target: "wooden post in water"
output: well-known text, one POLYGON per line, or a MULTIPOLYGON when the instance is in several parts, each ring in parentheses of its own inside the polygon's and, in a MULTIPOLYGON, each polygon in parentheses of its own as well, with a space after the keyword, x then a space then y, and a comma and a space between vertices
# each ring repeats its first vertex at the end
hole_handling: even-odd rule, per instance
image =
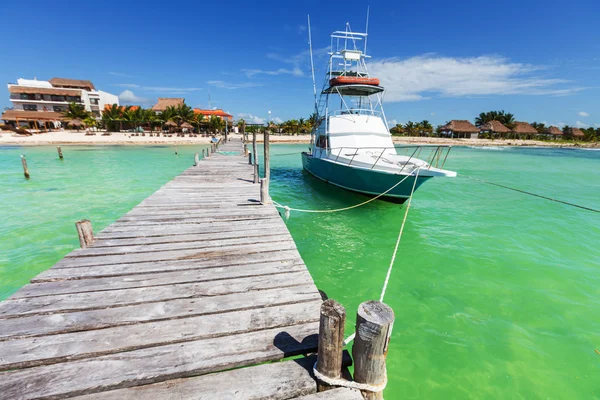
POLYGON ((253 134, 253 138, 252 147, 253 145, 252 152, 253 156, 254 172, 254 182, 255 184, 259 182, 259 174, 258 161, 258 157, 256 139, 256 131, 254 130, 252 134, 253 134))
POLYGON ((57 146, 57 150, 59 158, 60 159, 61 159, 62 161, 63 157, 62 151, 60 146, 57 146))
POLYGON ((75 223, 77 230, 79 238, 81 248, 85 248, 92 244, 94 238, 93 234, 92 225, 89 220, 80 220, 75 223))
MULTIPOLYGON (((194 156, 194 166, 198 166, 199 164, 200 159, 199 158, 199 153, 196 152, 194 156)), ((202 150, 202 153, 204 157, 204 150, 202 150)))
MULTIPOLYGON (((269 196, 268 187, 268 180, 267 178, 264 178, 260 179, 260 203, 263 204, 270 204, 271 200, 269 196)), ((257 168, 255 165, 255 169, 257 168)))
MULTIPOLYGON (((386 356, 392 327, 394 320, 394 314, 392 309, 384 303, 376 301, 368 301, 360 304, 357 315, 356 328, 356 334, 352 349, 352 355, 354 362, 354 381, 371 385, 380 385, 384 383, 386 375, 386 356)), ((362 391, 363 397, 367 400, 383 400, 383 392, 378 392, 362 391)))
POLYGON ((254 182, 252 183, 259 183, 259 166, 256 162, 253 166, 254 168, 254 182))
MULTIPOLYGON (((266 198, 269 198, 269 193, 270 171, 270 154, 269 135, 269 131, 265 130, 263 134, 264 156, 264 173, 266 181, 265 184, 266 198)), ((270 198, 269 201, 270 203, 270 198)))
POLYGON ((28 179, 30 178, 30 175, 28 170, 27 163, 26 159, 24 155, 21 155, 22 164, 25 178, 28 179))
POLYGON ((250 165, 254 164, 252 162, 252 153, 250 152, 248 152, 248 161, 249 165, 250 165))
MULTIPOLYGON (((327 377, 336 379, 341 377, 345 319, 346 319, 346 312, 344 307, 334 300, 328 299, 322 303, 320 310, 320 321, 318 347, 317 371, 327 377)), ((318 382, 317 388, 318 392, 329 390, 335 388, 323 382, 318 382)))

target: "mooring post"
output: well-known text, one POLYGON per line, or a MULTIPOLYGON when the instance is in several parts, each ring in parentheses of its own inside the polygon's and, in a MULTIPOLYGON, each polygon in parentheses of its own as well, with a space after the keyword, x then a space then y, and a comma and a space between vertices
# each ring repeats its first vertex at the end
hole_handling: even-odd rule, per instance
MULTIPOLYGON (((194 156, 194 166, 198 166, 200 161, 199 157, 199 153, 196 152, 194 156)), ((204 150, 202 150, 203 155, 204 157, 204 150)))
POLYGON ((259 183, 259 166, 256 162, 253 166, 254 166, 254 184, 259 183))
POLYGON ((249 165, 252 165, 252 153, 250 152, 248 152, 248 161, 249 165))
POLYGON ((77 230, 79 238, 81 248, 85 248, 92 244, 94 238, 93 234, 92 225, 89 220, 80 220, 75 223, 77 230))
POLYGON ((267 130, 266 129, 263 135, 264 147, 264 170, 265 178, 270 179, 270 159, 269 152, 270 148, 269 139, 269 131, 267 130))
POLYGON ((22 165, 24 173, 25 178, 28 179, 30 178, 30 176, 27 165, 26 157, 23 155, 21 155, 22 165))
MULTIPOLYGON (((394 320, 394 314, 392 309, 384 303, 376 301, 368 301, 360 304, 357 312, 356 333, 352 349, 352 355, 354 362, 354 380, 357 382, 377 386, 383 386, 386 381, 386 362, 387 350, 394 320)), ((383 391, 375 392, 362 390, 363 397, 367 400, 383 400, 383 391)))
POLYGON ((260 179, 260 203, 263 204, 270 204, 271 200, 269 196, 268 187, 268 179, 266 178, 262 178, 264 179, 260 179))
POLYGON ((60 159, 61 159, 62 161, 63 157, 62 151, 60 146, 57 146, 57 150, 59 158, 60 159))
MULTIPOLYGON (((337 379, 341 378, 345 319, 346 319, 346 312, 344 307, 334 300, 328 299, 322 303, 320 310, 320 321, 318 347, 317 371, 321 374, 329 378, 337 379)), ((329 390, 335 387, 319 381, 317 387, 318 392, 329 390)))

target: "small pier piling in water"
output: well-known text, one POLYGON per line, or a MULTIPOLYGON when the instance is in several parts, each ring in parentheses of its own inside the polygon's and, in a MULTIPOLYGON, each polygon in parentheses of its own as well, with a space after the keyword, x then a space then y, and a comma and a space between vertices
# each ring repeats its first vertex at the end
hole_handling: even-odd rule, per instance
MULTIPOLYGON (((12 399, 57 399, 76 398, 80 400, 131 399, 217 399, 240 398, 265 399, 377 399, 381 392, 358 391, 346 374, 351 358, 343 353, 345 309, 331 300, 324 303, 276 207, 268 201, 264 186, 254 183, 257 175, 256 141, 253 146, 251 165, 241 141, 232 138, 218 146, 222 154, 212 145, 201 160, 196 152, 193 165, 108 227, 95 234, 88 219, 76 223, 81 246, 0 304, 0 397, 12 399), (334 383, 317 380, 313 367, 326 379, 336 379, 334 383), (284 360, 300 354, 302 358, 284 360)), ((382 303, 364 305, 358 313, 357 339, 352 353, 357 364, 357 381, 369 385, 380 385, 385 375, 385 357, 390 323, 379 326, 380 321, 389 321, 389 313, 382 303)))

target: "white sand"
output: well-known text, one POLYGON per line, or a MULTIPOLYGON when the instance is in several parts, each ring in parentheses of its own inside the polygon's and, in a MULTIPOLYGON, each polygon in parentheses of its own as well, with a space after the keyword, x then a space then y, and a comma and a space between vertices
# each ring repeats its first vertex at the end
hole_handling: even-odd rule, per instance
MULTIPOLYGON (((168 137, 135 136, 131 136, 131 133, 113 133, 109 136, 102 136, 102 131, 93 136, 86 136, 84 131, 64 131, 35 134, 31 136, 23 136, 17 135, 12 132, 0 131, 0 145, 45 145, 76 144, 87 145, 98 144, 103 145, 116 144, 139 145, 166 144, 206 144, 210 142, 210 137, 168 137)), ((600 142, 581 142, 545 141, 504 139, 460 139, 417 137, 394 137, 393 141, 397 144, 420 145, 444 145, 467 146, 534 146, 557 147, 600 147, 600 142)), ((310 135, 306 134, 294 136, 288 135, 276 135, 270 134, 270 143, 310 143, 310 135)), ((263 135, 259 134, 257 138, 258 143, 263 141, 263 135)), ((228 136, 239 138, 240 134, 231 134, 228 136)))

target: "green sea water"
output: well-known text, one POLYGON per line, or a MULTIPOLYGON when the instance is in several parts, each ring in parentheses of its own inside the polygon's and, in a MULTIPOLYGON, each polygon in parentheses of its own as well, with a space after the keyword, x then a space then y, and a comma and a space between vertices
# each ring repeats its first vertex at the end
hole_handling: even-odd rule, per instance
MULTIPOLYGON (((429 180, 415 194, 385 300, 395 310, 396 320, 388 354, 388 386, 385 399, 600 399, 600 331, 600 215, 470 180, 467 175, 600 209, 600 151, 522 148, 454 148, 445 167, 458 171, 458 178, 429 180)), ((0 154, 0 298, 5 298, 78 245, 73 220, 91 218, 95 230, 105 227, 190 165, 199 147, 180 147, 177 157, 173 147, 111 147, 63 147, 65 161, 58 161, 54 147, 2 148, 0 154), (26 153, 32 178, 24 181, 18 155, 26 153)), ((403 216, 405 206, 378 201, 342 213, 320 214, 292 213, 287 224, 318 287, 347 307, 347 334, 352 333, 358 303, 379 297, 403 216)), ((344 207, 364 201, 365 197, 328 185, 302 172, 299 154, 307 145, 276 145, 272 147, 272 197, 280 203, 299 208, 320 209, 344 207)))

